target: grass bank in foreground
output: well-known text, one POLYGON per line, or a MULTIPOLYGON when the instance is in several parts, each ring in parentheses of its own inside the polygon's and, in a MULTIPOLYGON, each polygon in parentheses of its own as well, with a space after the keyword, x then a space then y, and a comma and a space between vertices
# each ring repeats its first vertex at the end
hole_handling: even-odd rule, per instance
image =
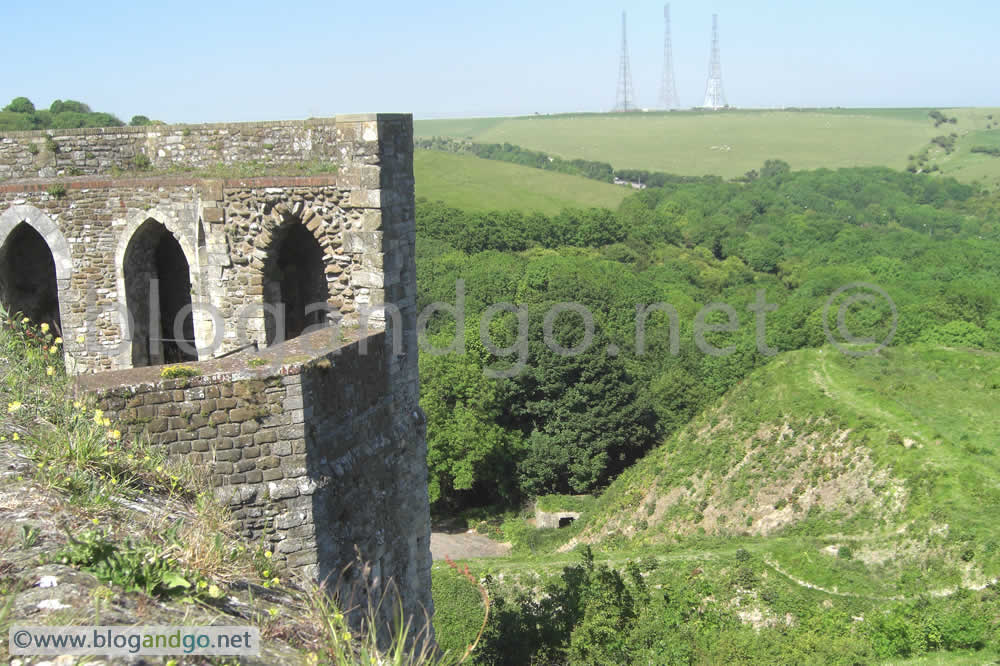
MULTIPOLYGON (((196 469, 168 459, 143 438, 131 438, 97 408, 72 396, 72 379, 64 374, 61 340, 53 329, 0 311, 0 635, 6 636, 12 624, 49 625, 249 625, 259 627, 263 644, 259 656, 240 659, 247 664, 455 664, 463 654, 437 656, 411 644, 404 624, 380 641, 370 626, 358 634, 348 623, 344 611, 330 591, 273 565, 271 542, 247 543, 238 535, 234 521, 196 469)), ((0 659, 9 658, 6 643, 1 643, 0 659)))

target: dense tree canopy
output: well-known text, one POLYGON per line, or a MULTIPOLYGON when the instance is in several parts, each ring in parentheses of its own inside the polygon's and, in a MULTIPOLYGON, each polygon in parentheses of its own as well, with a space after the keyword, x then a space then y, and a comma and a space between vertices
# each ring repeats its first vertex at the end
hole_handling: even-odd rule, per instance
MULTIPOLYGON (((497 347, 510 347, 502 358, 482 351, 422 361, 423 404, 430 416, 431 461, 467 457, 439 487, 439 499, 450 496, 461 504, 549 492, 590 492, 607 484, 621 469, 776 352, 827 344, 825 328, 837 332, 836 314, 842 310, 845 328, 856 338, 883 338, 896 323, 892 344, 926 343, 1000 350, 1000 198, 955 181, 876 168, 793 172, 782 162, 772 161, 741 183, 703 178, 642 190, 624 200, 618 210, 567 210, 551 216, 513 211, 469 212, 422 200, 417 203, 419 305, 456 301, 458 280, 463 280, 467 345, 478 342, 481 314, 494 303, 520 307, 529 324, 522 330, 515 314, 500 311, 488 326, 497 347), (593 315, 593 340, 580 354, 560 355, 546 342, 542 324, 555 303, 578 302, 593 315), (850 300, 849 291, 825 306, 838 289, 857 281, 879 286, 894 304, 850 300), (471 379, 478 371, 511 369, 520 359, 525 368, 514 375, 471 379), (671 306, 649 309, 640 341, 635 309, 658 303, 671 306), (733 310, 700 311, 712 303, 728 303, 733 310), (696 336, 700 312, 706 332, 696 336)), ((574 313, 562 313, 553 324, 554 338, 565 335, 564 348, 579 342, 583 324, 574 313)), ((454 332, 450 316, 435 316, 430 323, 431 333, 454 332)))

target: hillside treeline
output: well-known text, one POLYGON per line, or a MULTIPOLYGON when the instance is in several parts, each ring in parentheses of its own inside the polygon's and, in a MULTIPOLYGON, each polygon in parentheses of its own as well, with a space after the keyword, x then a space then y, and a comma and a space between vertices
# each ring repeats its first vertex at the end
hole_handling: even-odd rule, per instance
POLYGON ((881 340, 895 327, 891 344, 930 343, 1000 351, 1000 201, 958 182, 876 168, 791 172, 783 162, 768 162, 750 182, 734 183, 713 179, 670 183, 629 196, 617 210, 567 210, 552 216, 505 211, 470 213, 421 199, 417 207, 418 286, 421 309, 435 302, 455 305, 459 279, 464 289, 465 337, 458 336, 454 317, 445 312, 431 317, 427 339, 437 349, 457 352, 421 354, 422 403, 427 414, 431 497, 440 510, 485 503, 513 504, 536 493, 588 493, 606 486, 617 474, 775 352, 827 344, 823 315, 828 300, 840 288, 860 281, 879 286, 894 302, 851 300, 847 291, 834 302, 826 327, 836 332, 838 311, 851 335, 881 340), (642 349, 637 339, 636 308, 668 303, 676 312, 676 326, 664 307, 647 316, 642 349), (594 316, 591 336, 577 313, 552 308, 565 301, 582 305, 594 316), (726 353, 705 353, 694 334, 700 312, 705 343, 726 353), (758 339, 762 293, 766 303, 763 344, 758 339), (734 321, 724 309, 701 310, 712 302, 730 305, 734 321), (491 306, 504 303, 517 313, 494 308, 484 323, 481 316, 491 306), (493 352, 481 342, 480 324, 489 332, 493 352))
MULTIPOLYGON (((93 111, 87 104, 72 100, 55 100, 48 109, 37 109, 30 99, 23 97, 16 97, 0 111, 0 131, 11 131, 53 129, 68 129, 90 127, 115 127, 126 124, 111 113, 93 111)), ((132 118, 130 125, 136 126, 154 124, 147 116, 137 115, 132 118)))
POLYGON ((614 169, 609 163, 582 159, 574 159, 568 160, 539 151, 532 150, 508 143, 498 144, 485 144, 445 137, 415 138, 414 148, 474 155, 483 159, 497 160, 534 168, 579 176, 608 183, 614 182, 616 178, 627 182, 638 183, 651 187, 660 187, 669 183, 686 183, 701 181, 702 177, 682 176, 636 169, 614 169))

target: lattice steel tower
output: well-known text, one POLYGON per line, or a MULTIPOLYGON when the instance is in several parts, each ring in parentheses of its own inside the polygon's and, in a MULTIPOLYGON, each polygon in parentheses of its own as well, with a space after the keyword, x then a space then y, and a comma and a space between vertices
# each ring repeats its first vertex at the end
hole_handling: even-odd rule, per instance
POLYGON ((672 58, 672 46, 670 12, 670 4, 664 5, 665 30, 664 47, 664 64, 660 95, 660 106, 664 109, 680 108, 680 103, 676 88, 672 58))
POLYGON ((703 108, 718 109, 727 106, 726 99, 723 90, 721 72, 721 63, 718 28, 718 15, 713 13, 712 45, 709 70, 710 68, 703 108))
POLYGON ((632 82, 629 60, 626 25, 626 14, 623 10, 622 17, 622 39, 619 75, 614 111, 624 112, 637 110, 635 103, 635 95, 632 82))

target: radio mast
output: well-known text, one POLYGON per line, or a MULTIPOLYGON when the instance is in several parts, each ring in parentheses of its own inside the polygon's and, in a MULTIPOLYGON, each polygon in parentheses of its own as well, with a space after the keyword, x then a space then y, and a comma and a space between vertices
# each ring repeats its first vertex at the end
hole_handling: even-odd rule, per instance
POLYGON ((713 13, 712 44, 708 80, 703 107, 716 110, 727 106, 725 95, 723 89, 721 71, 721 61, 718 28, 718 15, 713 13))
POLYGON ((660 106, 664 109, 672 109, 681 107, 676 88, 672 58, 672 46, 670 12, 670 4, 665 4, 664 9, 665 28, 664 49, 664 58, 663 75, 660 94, 660 106))
POLYGON ((635 95, 633 87, 629 62, 626 25, 626 14, 623 10, 622 15, 622 35, 621 52, 618 83, 614 111, 619 112, 637 111, 635 104, 635 95))

